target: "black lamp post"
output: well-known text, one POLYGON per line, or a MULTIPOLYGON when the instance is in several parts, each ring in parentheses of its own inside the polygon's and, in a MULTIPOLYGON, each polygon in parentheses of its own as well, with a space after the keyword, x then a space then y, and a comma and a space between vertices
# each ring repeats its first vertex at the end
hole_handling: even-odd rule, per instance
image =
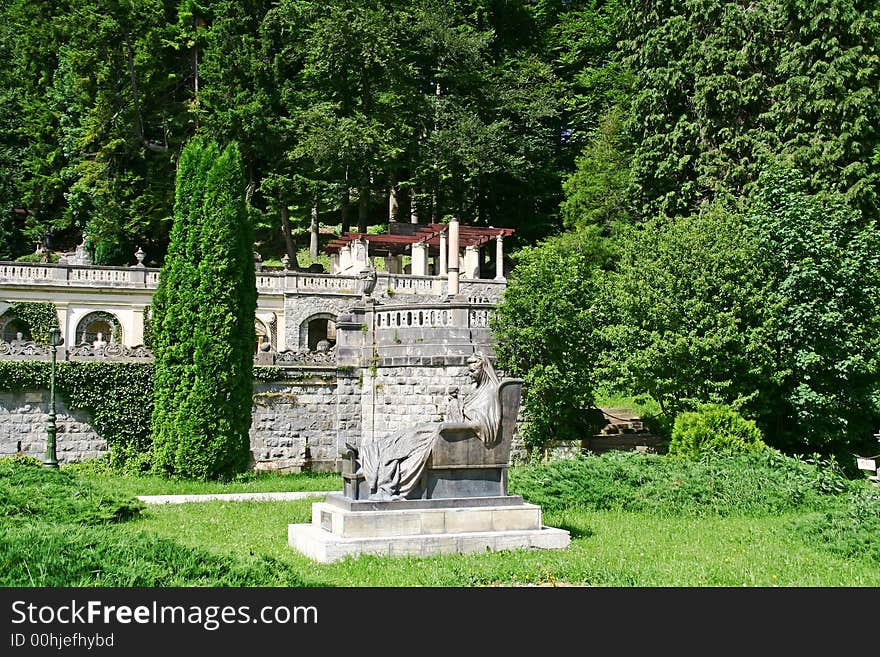
POLYGON ((56 469, 59 467, 56 455, 56 423, 55 400, 55 381, 56 359, 57 348, 63 341, 58 326, 52 326, 49 331, 49 342, 51 359, 50 380, 50 408, 46 426, 47 434, 47 442, 46 455, 43 462, 44 467, 56 469))

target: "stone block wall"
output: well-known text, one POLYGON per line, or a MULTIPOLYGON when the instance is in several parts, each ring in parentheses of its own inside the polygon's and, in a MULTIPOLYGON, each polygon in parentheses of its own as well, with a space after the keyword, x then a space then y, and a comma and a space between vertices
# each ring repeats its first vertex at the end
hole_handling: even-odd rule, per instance
POLYGON ((257 470, 299 471, 304 469, 323 470, 334 470, 337 457, 337 379, 335 368, 324 372, 298 373, 294 379, 268 383, 255 383, 250 437, 253 462, 252 467, 257 470))
MULTIPOLYGON (((45 458, 47 434, 46 429, 49 407, 49 391, 17 391, 13 392, 0 392, 0 456, 10 456, 21 454, 41 459, 45 458)), ((56 396, 56 455, 60 463, 69 463, 97 457, 108 452, 108 444, 93 430, 85 413, 68 411, 62 400, 56 396)))
POLYGON ((366 371, 363 377, 361 405, 364 436, 373 435, 379 437, 387 436, 403 428, 427 422, 438 422, 443 421, 448 401, 447 391, 450 386, 457 386, 462 397, 467 395, 471 387, 466 364, 432 366, 426 365, 379 367, 366 371))

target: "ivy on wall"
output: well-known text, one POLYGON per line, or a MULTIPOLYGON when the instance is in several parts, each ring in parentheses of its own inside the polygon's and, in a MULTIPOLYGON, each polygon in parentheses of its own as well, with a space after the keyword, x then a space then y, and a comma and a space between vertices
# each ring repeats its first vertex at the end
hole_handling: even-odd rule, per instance
MULTIPOLYGON (((110 446, 110 456, 113 466, 122 469, 139 469, 146 466, 151 446, 150 433, 150 418, 153 406, 153 364, 147 363, 64 362, 57 363, 56 376, 56 392, 69 409, 87 412, 96 431, 110 446)), ((48 389, 50 382, 50 363, 42 361, 0 361, 0 391, 11 391, 48 389)))
POLYGON ((49 330, 51 326, 59 324, 57 310, 54 304, 50 302, 15 302, 10 304, 7 314, 12 315, 29 326, 31 333, 31 339, 35 342, 45 345, 49 343, 49 330))

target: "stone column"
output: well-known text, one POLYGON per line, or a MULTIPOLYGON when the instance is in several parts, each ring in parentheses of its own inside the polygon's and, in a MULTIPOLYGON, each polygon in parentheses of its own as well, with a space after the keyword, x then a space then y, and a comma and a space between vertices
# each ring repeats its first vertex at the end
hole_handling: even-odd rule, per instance
POLYGON ((470 245, 465 248, 464 267, 462 274, 462 278, 475 279, 479 279, 480 263, 480 256, 479 247, 474 245, 470 245))
POLYGON ((339 273, 340 269, 340 253, 330 253, 330 273, 339 273))
POLYGON ((505 280, 503 273, 503 236, 500 234, 496 236, 496 273, 495 280, 501 281, 505 280))
POLYGON ((447 244, 446 233, 442 232, 439 237, 440 242, 439 251, 439 269, 437 274, 441 276, 447 276, 447 244))
POLYGON ((346 273, 347 270, 351 268, 352 264, 351 259, 351 249, 350 245, 346 245, 340 248, 339 257, 339 271, 342 273, 346 273))
POLYGON ((126 346, 132 347, 144 344, 144 327, 145 307, 136 307, 132 309, 130 330, 124 335, 126 346))
POLYGON ((449 229, 448 264, 447 268, 448 284, 448 297, 456 296, 459 292, 459 223, 457 218, 453 217, 449 224, 449 229))
POLYGON ((70 309, 69 304, 64 304, 56 302, 56 308, 58 315, 58 321, 65 348, 69 347, 76 344, 74 333, 75 327, 71 325, 70 318, 70 309))
POLYGON ((396 274, 400 273, 400 262, 399 257, 389 254, 385 256, 384 260, 386 272, 390 274, 396 274))
POLYGON ((411 274, 423 276, 427 275, 428 255, 428 246, 425 242, 412 243, 412 261, 411 274))

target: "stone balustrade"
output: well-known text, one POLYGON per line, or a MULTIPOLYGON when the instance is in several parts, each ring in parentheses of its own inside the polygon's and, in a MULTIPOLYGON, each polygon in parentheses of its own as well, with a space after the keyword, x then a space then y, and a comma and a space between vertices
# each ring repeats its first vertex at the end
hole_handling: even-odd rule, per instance
MULTIPOLYGON (((119 267, 67 264, 48 264, 0 262, 0 286, 35 286, 126 288, 154 291, 158 285, 159 269, 143 267, 119 267)), ((256 277, 258 293, 265 295, 292 293, 302 293, 359 295, 362 288, 357 276, 291 271, 258 271, 256 277)), ((440 297, 446 293, 446 278, 441 276, 418 276, 380 272, 377 277, 376 296, 392 296, 396 294, 440 297)), ((479 279, 462 282, 462 292, 472 303, 496 303, 505 287, 505 282, 479 279)))

